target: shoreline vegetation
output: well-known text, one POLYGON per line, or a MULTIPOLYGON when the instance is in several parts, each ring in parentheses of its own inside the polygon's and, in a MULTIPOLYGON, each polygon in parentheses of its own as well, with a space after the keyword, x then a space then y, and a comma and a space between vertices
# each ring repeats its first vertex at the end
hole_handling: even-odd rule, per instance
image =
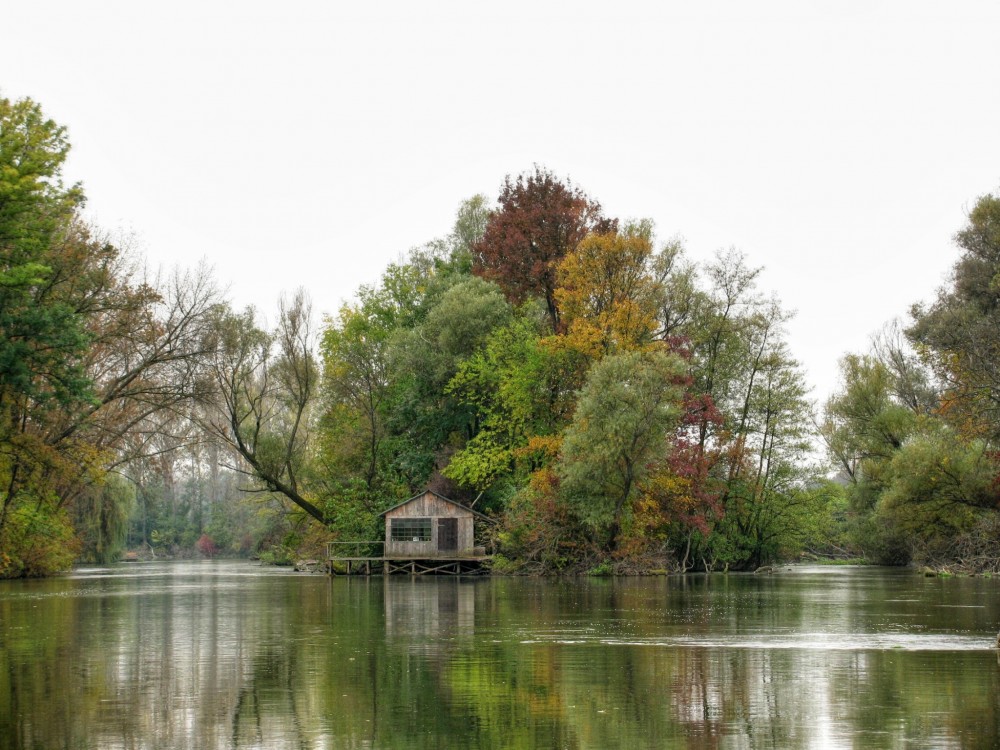
POLYGON ((322 322, 301 290, 283 298, 275 315, 233 307, 205 268, 151 274, 128 243, 85 221, 83 186, 63 184, 62 168, 70 147, 67 133, 32 100, 0 102, 0 578, 43 576, 69 568, 76 561, 108 563, 129 554, 256 557, 272 564, 320 558, 327 541, 381 538, 381 512, 427 488, 492 518, 496 525, 475 542, 495 551, 494 570, 507 574, 613 575, 756 570, 803 558, 910 566, 939 572, 1000 574, 1000 264, 1000 196, 980 196, 956 236, 955 268, 932 302, 918 302, 873 339, 869 351, 843 355, 840 390, 816 408, 784 332, 791 315, 766 287, 766 273, 735 248, 695 262, 679 240, 660 241, 651 221, 613 218, 582 188, 540 166, 503 179, 496 200, 479 194, 461 203, 449 234, 416 247, 322 322))

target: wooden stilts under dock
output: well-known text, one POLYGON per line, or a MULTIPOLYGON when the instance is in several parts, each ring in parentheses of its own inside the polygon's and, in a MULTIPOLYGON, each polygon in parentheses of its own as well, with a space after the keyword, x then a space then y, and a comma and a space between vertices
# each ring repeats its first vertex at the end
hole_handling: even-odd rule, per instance
POLYGON ((331 542, 327 548, 327 569, 330 575, 370 575, 374 574, 391 575, 399 574, 420 575, 434 574, 439 575, 484 575, 489 573, 489 565, 493 556, 482 554, 465 555, 411 556, 394 556, 382 554, 365 554, 358 548, 363 547, 370 549, 382 542, 331 542))
POLYGON ((357 545, 377 545, 381 542, 351 542, 349 543, 329 543, 327 551, 327 569, 330 575, 396 575, 400 574, 417 575, 485 575, 489 573, 489 565, 493 556, 487 555, 394 556, 374 554, 358 554, 357 545), (345 549, 353 545, 356 549, 345 549))

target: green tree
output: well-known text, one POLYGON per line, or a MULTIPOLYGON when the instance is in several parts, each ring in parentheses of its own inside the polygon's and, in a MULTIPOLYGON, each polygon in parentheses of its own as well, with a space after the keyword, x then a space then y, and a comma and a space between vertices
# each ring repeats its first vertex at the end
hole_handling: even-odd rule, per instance
POLYGON ((85 402, 91 392, 80 361, 88 342, 86 331, 69 304, 44 294, 53 285, 52 255, 84 199, 78 187, 64 187, 60 172, 69 150, 65 129, 44 116, 39 105, 29 100, 13 102, 0 98, 0 421, 0 547, 11 548, 12 540, 3 536, 9 514, 26 492, 40 505, 49 499, 53 490, 36 486, 59 459, 29 425, 29 420, 38 413, 85 402))
POLYGON ((541 335, 547 326, 530 305, 511 323, 492 332, 482 348, 462 363, 445 390, 473 410, 477 433, 452 457, 443 474, 464 486, 483 492, 512 481, 518 476, 523 483, 527 472, 540 468, 530 444, 558 433, 569 420, 573 404, 566 399, 553 400, 553 394, 561 393, 560 383, 566 378, 558 356, 543 344, 541 335))
POLYGON ((47 262, 53 246, 58 244, 84 199, 79 186, 65 187, 60 173, 70 147, 64 127, 45 117, 39 105, 29 99, 13 102, 5 98, 0 99, 0 334, 0 385, 34 397, 77 398, 85 394, 86 385, 75 359, 87 342, 80 325, 66 305, 36 305, 38 291, 51 282, 52 270, 47 262))
POLYGON ((679 288, 686 289, 688 302, 678 308, 677 316, 688 322, 676 326, 674 335, 690 353, 691 391, 699 396, 692 417, 692 429, 697 431, 696 447, 704 455, 715 455, 710 474, 723 483, 715 529, 708 536, 695 534, 689 539, 692 559, 741 567, 754 566, 775 555, 795 533, 798 515, 793 512, 804 484, 810 481, 806 448, 810 417, 798 364, 790 354, 785 341, 785 325, 789 318, 776 299, 761 294, 757 286, 762 269, 749 266, 741 252, 721 252, 703 270, 708 283, 704 291, 691 290, 688 280, 681 276, 679 288))
POLYGON ((128 523, 136 502, 135 488, 126 478, 116 474, 109 474, 102 484, 88 488, 87 492, 82 493, 73 507, 74 525, 82 539, 81 558, 87 561, 103 564, 118 561, 125 546, 128 530, 128 523))
POLYGON ((179 274, 164 280, 147 278, 127 251, 78 219, 76 213, 83 201, 81 189, 62 185, 61 170, 68 148, 64 130, 45 118, 35 103, 0 100, 0 488, 0 546, 21 560, 35 559, 29 567, 0 566, 0 576, 44 572, 33 551, 16 548, 21 542, 46 548, 54 528, 69 529, 70 517, 83 518, 87 513, 69 513, 76 501, 83 504, 103 485, 105 472, 144 452, 198 391, 208 312, 218 297, 207 273, 179 274), (34 524, 6 537, 11 513, 34 524), (31 514, 17 513, 18 507, 31 503, 31 514))
POLYGON ((667 438, 678 425, 681 412, 683 363, 677 356, 659 351, 624 353, 607 357, 594 365, 581 392, 572 424, 566 431, 560 460, 556 470, 561 480, 563 493, 572 508, 593 530, 604 550, 616 552, 623 522, 647 472, 650 461, 665 450, 667 438))
POLYGON ((982 440, 963 441, 946 425, 936 421, 927 424, 924 430, 913 437, 893 455, 890 467, 892 480, 881 499, 883 513, 892 517, 897 526, 905 532, 910 539, 933 545, 948 540, 969 529, 986 512, 995 514, 1000 506, 1000 494, 996 482, 998 468, 995 455, 982 440))
POLYGON ((282 300, 278 324, 273 331, 264 331, 257 325, 253 308, 237 314, 224 307, 216 310, 214 359, 211 368, 217 391, 206 404, 205 426, 242 458, 248 468, 247 472, 269 492, 278 493, 314 519, 326 524, 327 515, 317 502, 309 477, 311 454, 312 414, 319 388, 319 370, 313 354, 311 305, 302 291, 289 300, 282 300))
POLYGON ((411 490, 426 483, 434 471, 444 468, 453 452, 463 446, 477 431, 474 411, 454 397, 446 388, 464 362, 484 346, 491 332, 506 325, 511 320, 512 310, 497 286, 480 278, 471 277, 460 281, 439 296, 429 308, 423 321, 412 329, 398 330, 391 341, 390 361, 394 377, 391 424, 399 457, 408 464, 402 471, 410 476, 411 490))
POLYGON ((652 269, 658 284, 658 305, 657 320, 659 327, 656 337, 678 348, 689 343, 692 322, 707 304, 707 294, 698 287, 698 267, 686 257, 684 248, 680 241, 674 240, 663 245, 652 261, 652 269))
POLYGON ((951 283, 940 290, 932 305, 915 305, 911 312, 914 322, 907 334, 923 353, 947 386, 942 405, 943 412, 964 435, 988 437, 993 440, 1000 438, 1000 375, 995 364, 1000 358, 1000 221, 1000 197, 990 194, 981 197, 970 213, 968 223, 954 238, 962 253, 954 267, 951 283))
POLYGON ((754 365, 754 382, 749 385, 738 424, 739 432, 731 452, 727 487, 723 494, 724 516, 717 530, 722 542, 718 556, 723 562, 754 568, 798 551, 821 508, 807 489, 812 480, 809 463, 810 441, 809 407, 797 362, 789 356, 783 343, 768 347, 754 365))
POLYGON ((884 474, 895 453, 916 430, 919 412, 899 400, 893 373, 873 355, 846 355, 841 362, 843 389, 831 397, 826 404, 826 420, 821 430, 831 454, 840 469, 858 489, 853 493, 857 508, 872 509, 879 493, 884 489, 886 482, 884 474))
POLYGON ((328 502, 340 509, 333 516, 370 517, 394 501, 426 483, 447 447, 463 420, 442 385, 476 342, 461 340, 467 335, 476 340, 480 314, 496 303, 507 306, 489 285, 475 288, 487 292, 478 310, 475 291, 451 291, 469 282, 470 246, 481 236, 488 212, 484 196, 475 196, 459 206, 453 229, 447 236, 411 250, 404 259, 387 267, 378 284, 360 287, 357 298, 324 324, 320 348, 323 367, 322 405, 319 422, 319 457, 323 470, 319 482, 328 502))
POLYGON ((474 249, 484 236, 490 215, 489 199, 484 195, 478 194, 462 202, 456 213, 455 221, 451 233, 439 243, 446 251, 450 262, 459 273, 466 274, 471 273, 474 249))
POLYGON ((882 497, 892 488, 897 476, 892 464, 896 455, 908 442, 921 434, 934 415, 931 392, 917 364, 898 342, 890 345, 891 337, 879 336, 869 355, 846 355, 841 362, 842 389, 828 399, 820 431, 829 455, 848 483, 846 491, 851 511, 851 540, 869 560, 892 563, 905 562, 909 557, 908 543, 895 514, 885 514, 882 497))
POLYGON ((387 365, 388 343, 394 329, 386 327, 363 303, 356 306, 344 306, 335 320, 328 323, 322 335, 320 351, 323 364, 325 409, 321 423, 328 465, 331 471, 360 476, 368 488, 374 489, 380 476, 380 465, 386 433, 384 407, 389 388, 387 365))

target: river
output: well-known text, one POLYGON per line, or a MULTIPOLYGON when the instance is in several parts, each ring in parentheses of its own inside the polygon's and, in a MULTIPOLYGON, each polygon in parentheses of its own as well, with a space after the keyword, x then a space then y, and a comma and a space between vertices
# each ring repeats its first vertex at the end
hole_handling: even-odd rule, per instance
POLYGON ((48 580, 0 582, 0 749, 379 748, 993 748, 1000 747, 1000 665, 995 644, 1000 620, 1000 579, 923 577, 910 571, 851 567, 794 567, 767 574, 610 579, 329 578, 231 561, 128 564, 79 570, 48 580))

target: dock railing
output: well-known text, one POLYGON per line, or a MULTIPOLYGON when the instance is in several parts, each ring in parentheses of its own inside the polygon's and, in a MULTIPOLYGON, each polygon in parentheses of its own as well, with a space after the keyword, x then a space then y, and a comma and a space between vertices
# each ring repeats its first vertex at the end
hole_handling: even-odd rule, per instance
POLYGON ((344 574, 349 575, 361 574, 370 575, 374 572, 386 575, 397 574, 421 575, 425 574, 480 575, 488 573, 489 558, 481 547, 474 549, 471 555, 467 552, 429 553, 418 555, 386 555, 385 540, 329 541, 326 546, 327 558, 326 562, 327 570, 331 576, 344 574))
POLYGON ((380 558, 384 557, 385 540, 362 540, 360 541, 337 541, 327 542, 327 560, 363 559, 380 558))

